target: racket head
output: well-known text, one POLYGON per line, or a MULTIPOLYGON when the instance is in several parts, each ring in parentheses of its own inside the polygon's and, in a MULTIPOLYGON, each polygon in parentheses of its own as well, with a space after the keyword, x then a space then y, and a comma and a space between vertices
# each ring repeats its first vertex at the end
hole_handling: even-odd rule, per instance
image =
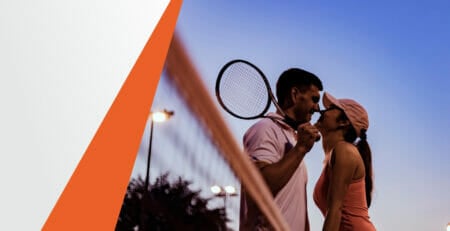
POLYGON ((229 62, 224 65, 219 72, 216 82, 215 91, 219 103, 224 109, 226 111, 235 117, 248 120, 259 118, 264 116, 267 112, 270 106, 273 95, 272 94, 268 80, 260 69, 253 64, 245 60, 237 59, 229 62))

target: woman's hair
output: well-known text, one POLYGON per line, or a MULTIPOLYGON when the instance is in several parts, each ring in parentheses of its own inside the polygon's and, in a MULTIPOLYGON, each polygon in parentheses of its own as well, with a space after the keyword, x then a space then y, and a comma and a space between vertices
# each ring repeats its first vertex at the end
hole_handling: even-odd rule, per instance
MULTIPOLYGON (((365 186, 367 206, 370 207, 371 203, 373 186, 373 178, 372 161, 372 157, 371 150, 367 141, 366 130, 362 129, 361 132, 359 141, 356 144, 358 150, 363 160, 365 169, 365 186)), ((351 143, 355 142, 357 138, 356 132, 353 126, 349 126, 344 133, 344 140, 351 143)), ((349 120, 342 110, 341 116, 338 117, 338 120, 349 120)))

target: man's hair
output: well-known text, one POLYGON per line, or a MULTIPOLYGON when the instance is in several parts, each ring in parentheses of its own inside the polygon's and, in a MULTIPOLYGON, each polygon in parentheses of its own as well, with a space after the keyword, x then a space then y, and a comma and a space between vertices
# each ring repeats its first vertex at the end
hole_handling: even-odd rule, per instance
POLYGON ((290 95, 290 91, 292 87, 296 87, 303 92, 309 89, 313 85, 317 87, 321 91, 323 90, 323 86, 321 80, 314 74, 299 68, 290 68, 282 73, 279 78, 276 85, 276 94, 278 101, 279 105, 283 108, 287 107, 286 103, 291 101, 287 100, 290 95))

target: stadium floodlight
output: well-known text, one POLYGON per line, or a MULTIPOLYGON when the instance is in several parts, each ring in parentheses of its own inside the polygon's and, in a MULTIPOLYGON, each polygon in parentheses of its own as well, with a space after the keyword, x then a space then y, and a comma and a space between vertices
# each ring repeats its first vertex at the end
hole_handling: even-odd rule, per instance
POLYGON ((150 121, 151 123, 150 128, 150 132, 149 145, 148 152, 147 165, 145 183, 145 187, 146 191, 148 189, 149 181, 150 162, 151 158, 152 143, 153 131, 153 126, 154 122, 160 123, 168 120, 168 119, 174 115, 174 111, 169 111, 165 109, 161 111, 150 112, 150 121))

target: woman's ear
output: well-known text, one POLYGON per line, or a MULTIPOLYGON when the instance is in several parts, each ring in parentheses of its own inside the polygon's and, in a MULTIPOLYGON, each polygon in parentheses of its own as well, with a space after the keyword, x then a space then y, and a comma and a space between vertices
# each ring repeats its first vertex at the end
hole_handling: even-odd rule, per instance
POLYGON ((338 122, 338 126, 339 128, 343 128, 347 127, 351 125, 349 120, 347 119, 343 120, 341 120, 338 122))

